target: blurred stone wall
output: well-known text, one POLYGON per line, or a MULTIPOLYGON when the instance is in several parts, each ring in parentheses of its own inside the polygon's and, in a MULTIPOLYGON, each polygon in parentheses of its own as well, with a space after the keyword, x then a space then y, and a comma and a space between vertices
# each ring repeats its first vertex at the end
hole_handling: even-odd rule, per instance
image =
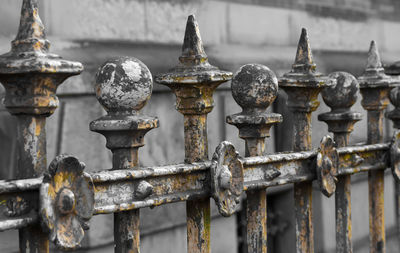
MULTIPOLYGON (((235 72, 242 64, 255 62, 267 65, 279 76, 291 69, 301 28, 308 28, 317 69, 324 73, 340 70, 345 70, 357 76, 361 74, 366 61, 366 52, 372 39, 378 42, 383 61, 388 63, 400 59, 400 36, 397 32, 400 28, 400 4, 394 0, 237 0, 230 1, 189 0, 40 0, 41 16, 47 28, 49 38, 52 43, 51 51, 68 59, 82 62, 86 69, 81 75, 70 79, 59 88, 60 107, 48 121, 48 161, 62 153, 68 153, 78 156, 91 171, 111 168, 111 154, 105 147, 105 139, 98 134, 89 131, 89 122, 103 115, 104 111, 95 99, 93 89, 94 75, 99 65, 109 58, 121 56, 133 56, 143 61, 154 74, 165 71, 177 64, 187 16, 194 13, 198 20, 204 44, 211 63, 223 69, 235 72)), ((153 95, 143 113, 159 117, 161 126, 146 135, 145 145, 140 151, 141 165, 159 165, 182 162, 184 157, 182 116, 174 109, 175 97, 165 88, 155 83, 153 95)), ((186 252, 185 203, 178 203, 142 211, 142 252, 186 252)), ((280 189, 269 189, 269 209, 274 216, 271 220, 275 232, 269 237, 275 248, 275 252, 294 252, 294 236, 293 201, 290 186, 280 189)), ((209 144, 210 156, 220 141, 229 140, 244 154, 243 143, 237 136, 237 129, 225 123, 225 116, 241 111, 230 95, 230 84, 226 83, 215 93, 215 108, 209 116, 209 144)), ((334 198, 326 199, 316 189, 314 193, 316 252, 333 252, 335 246, 334 209, 334 198)), ((357 253, 368 239, 368 208, 366 175, 354 176, 353 194, 353 236, 357 253)), ((0 178, 12 178, 15 164, 15 121, 0 105, 0 178)), ((212 226, 212 252, 236 252, 236 217, 220 218, 214 207, 212 226)), ((0 0, 0 53, 8 52, 19 23, 19 10, 22 0, 0 0)), ((285 106, 285 95, 282 91, 272 109, 284 114, 284 122, 273 132, 268 144, 268 152, 290 150, 290 117, 285 106)), ((92 219, 91 228, 85 241, 86 246, 110 247, 112 243, 112 216, 97 216, 92 219)), ((393 189, 391 177, 388 174, 385 187, 386 227, 390 235, 394 224, 393 189)), ((326 124, 317 121, 317 115, 328 110, 322 101, 319 110, 313 114, 313 146, 318 146, 320 140, 327 132, 326 124)), ((360 142, 366 139, 366 113, 364 119, 356 126, 350 142, 360 142)), ((0 244, 1 253, 17 249, 17 240, 8 240, 0 244)), ((15 231, 0 234, 0 240, 17 235, 15 231)), ((392 125, 385 121, 386 135, 390 136, 392 125)), ((358 100, 354 110, 364 112, 358 100)))

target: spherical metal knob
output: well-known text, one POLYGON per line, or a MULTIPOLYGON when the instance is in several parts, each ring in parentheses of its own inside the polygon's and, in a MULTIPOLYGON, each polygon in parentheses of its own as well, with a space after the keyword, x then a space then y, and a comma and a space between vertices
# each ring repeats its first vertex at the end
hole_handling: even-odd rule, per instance
POLYGON ((324 88, 321 93, 324 101, 331 109, 336 111, 342 109, 344 110, 350 108, 356 102, 357 98, 357 93, 359 88, 359 84, 356 78, 352 75, 346 72, 333 72, 328 77, 332 79, 336 79, 336 84, 324 88))
POLYGON ((238 104, 242 107, 244 111, 248 110, 261 109, 265 110, 275 99, 277 95, 278 89, 278 81, 276 75, 267 67, 263 65, 259 64, 247 64, 243 66, 236 72, 232 81, 232 91, 233 97, 238 104))
POLYGON ((399 108, 400 106, 400 90, 397 86, 396 88, 392 89, 390 93, 390 100, 393 105, 397 108, 399 108))
POLYGON ((138 111, 142 109, 151 96, 153 84, 152 75, 146 65, 136 58, 130 57, 125 57, 108 61, 100 67, 96 76, 95 91, 96 89, 96 96, 101 105, 110 113, 126 113, 138 111))

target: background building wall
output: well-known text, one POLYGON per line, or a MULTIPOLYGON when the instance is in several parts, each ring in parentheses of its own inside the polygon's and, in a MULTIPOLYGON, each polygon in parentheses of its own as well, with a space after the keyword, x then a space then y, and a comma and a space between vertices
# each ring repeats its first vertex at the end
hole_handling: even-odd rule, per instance
MULTIPOLYGON (((87 169, 91 171, 111 168, 111 154, 105 147, 105 139, 98 134, 89 131, 88 123, 105 113, 94 97, 93 87, 94 75, 99 65, 111 57, 133 56, 143 61, 154 74, 163 72, 177 64, 184 33, 187 15, 194 13, 198 20, 204 44, 211 63, 223 69, 235 72, 242 64, 255 62, 267 65, 279 76, 291 69, 301 28, 308 28, 317 69, 324 73, 340 70, 345 70, 357 76, 362 74, 370 41, 374 38, 378 43, 383 61, 389 63, 400 59, 400 15, 400 4, 394 0, 252 0, 216 1, 202 0, 40 0, 42 17, 52 44, 51 51, 68 59, 82 62, 86 69, 80 76, 71 78, 59 88, 60 107, 48 121, 48 161, 62 153, 74 154, 87 164, 87 169)), ((142 165, 158 165, 182 162, 184 157, 183 142, 183 118, 174 108, 175 96, 166 88, 155 83, 153 95, 143 113, 160 117, 161 127, 146 135, 146 145, 139 151, 142 165)), ((184 202, 142 211, 142 224, 143 252, 185 252, 186 243, 185 208, 184 202)), ((275 232, 270 237, 277 252, 294 252, 294 236, 293 201, 290 186, 279 190, 269 189, 269 207, 274 216, 271 220, 275 232)), ((215 108, 209 116, 210 156, 220 141, 229 140, 244 154, 244 145, 237 135, 237 129, 225 123, 225 116, 241 111, 230 95, 230 84, 226 83, 215 93, 215 108)), ((335 247, 334 200, 325 198, 316 189, 314 194, 315 218, 316 252, 331 252, 335 247)), ((366 175, 354 176, 353 194, 353 236, 357 252, 364 252, 368 236, 368 216, 366 175)), ((15 164, 15 121, 0 105, 0 178, 12 178, 15 164)), ((212 252, 236 252, 236 226, 235 217, 221 218, 214 207, 212 226, 212 252)), ((7 52, 18 28, 21 0, 0 0, 0 53, 7 52)), ((287 130, 291 123, 285 104, 285 95, 282 91, 273 107, 274 111, 284 113, 284 121, 272 134, 272 138, 268 142, 268 152, 289 150, 291 132, 287 130)), ((112 216, 97 216, 92 219, 92 224, 85 242, 86 246, 101 246, 107 253, 112 242, 112 216)), ((394 223, 392 178, 388 174, 385 187, 386 227, 389 231, 389 239, 394 223)), ((317 121, 317 115, 328 110, 321 100, 321 106, 313 115, 313 146, 317 146, 323 135, 327 134, 326 124, 317 121)), ((358 101, 353 110, 364 113, 364 119, 357 124, 351 138, 352 143, 366 141, 366 116, 358 101)), ((14 232, 0 233, 5 250, 16 249, 17 241, 14 232)), ((391 132, 391 124, 385 122, 387 137, 391 132)))

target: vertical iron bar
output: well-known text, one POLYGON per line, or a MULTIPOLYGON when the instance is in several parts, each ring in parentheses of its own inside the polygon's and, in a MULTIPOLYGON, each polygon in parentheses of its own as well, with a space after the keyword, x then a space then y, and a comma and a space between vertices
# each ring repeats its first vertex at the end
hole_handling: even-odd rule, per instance
MULTIPOLYGON (((392 104, 396 107, 385 115, 393 122, 393 128, 400 130, 400 87, 395 87, 397 88, 392 89, 390 93, 390 100, 392 104)), ((395 214, 397 233, 398 243, 398 247, 400 247, 400 184, 399 179, 395 177, 393 181, 394 187, 394 202, 395 214)), ((385 74, 391 75, 395 78, 399 79, 400 75, 400 70, 399 66, 397 62, 390 65, 385 68, 385 74)))
MULTIPOLYGON (((33 178, 41 176, 45 172, 47 164, 46 163, 46 132, 45 130, 46 118, 42 116, 22 115, 17 115, 18 129, 18 158, 17 179, 33 178)), ((19 248, 21 253, 29 252, 40 253, 49 252, 49 244, 48 235, 42 231, 39 223, 25 228, 19 229, 19 248)))
MULTIPOLYGON (((0 81, 6 90, 5 105, 8 111, 18 118, 18 157, 17 178, 21 179, 42 176, 46 169, 46 117, 50 116, 58 106, 58 99, 56 95, 56 89, 68 77, 79 74, 83 69, 82 64, 63 60, 53 54, 49 54, 50 43, 46 38, 45 29, 38 14, 38 0, 23 0, 19 28, 16 38, 11 42, 11 52, 0 56, 0 81)), ((48 235, 43 232, 39 223, 19 230, 19 244, 20 252, 40 253, 49 252, 48 235)), ((37 200, 28 199, 28 202, 37 200)))
MULTIPOLYGON (((338 176, 338 181, 336 185, 335 198, 335 206, 336 228, 336 253, 352 253, 352 232, 351 209, 351 175, 338 176)), ((349 133, 334 133, 334 139, 338 147, 344 147, 348 145, 349 137, 349 133)))
MULTIPOLYGON (((361 103, 364 109, 368 111, 367 127, 369 144, 380 143, 383 141, 383 131, 384 111, 389 102, 389 93, 391 89, 398 85, 399 81, 385 75, 381 62, 379 53, 375 42, 372 41, 369 48, 367 64, 364 74, 358 78, 360 85, 360 90, 363 97, 361 103)), ((386 252, 385 239, 384 214, 384 171, 381 170, 377 171, 372 171, 368 172, 369 202, 370 247, 370 253, 382 253, 386 252)))
MULTIPOLYGON (((182 51, 178 65, 168 73, 156 75, 156 81, 161 84, 166 85, 176 94, 176 109, 184 115, 185 163, 191 163, 201 161, 208 159, 207 124, 207 115, 214 107, 213 94, 216 88, 222 83, 231 79, 232 73, 223 71, 209 64, 207 55, 206 55, 201 38, 199 28, 194 16, 190 15, 187 21, 182 51)), ((210 252, 210 202, 209 198, 205 198, 194 201, 190 200, 186 202, 187 216, 187 251, 191 253, 206 253, 210 252)))
MULTIPOLYGON (((96 76, 96 95, 98 100, 107 111, 107 115, 96 120, 90 123, 90 130, 97 132, 105 136, 107 141, 106 146, 113 152, 113 170, 138 169, 139 161, 139 157, 138 152, 140 147, 144 146, 144 136, 150 130, 158 127, 158 119, 153 117, 145 116, 138 113, 150 98, 152 91, 153 83, 152 76, 146 65, 136 58, 130 57, 123 57, 118 59, 108 61, 100 67, 96 76), (128 68, 125 66, 132 66, 128 68)), ((114 251, 117 253, 140 253, 140 210, 135 210, 119 212, 114 214, 114 251)), ((132 189, 134 195, 138 189, 132 189)))
MULTIPOLYGON (((308 253, 314 253, 314 238, 312 216, 312 182, 302 182, 300 183, 294 183, 295 216, 296 220, 296 234, 297 238, 296 243, 297 252, 308 253)), ((294 136, 293 151, 304 151, 312 149, 311 142, 311 113, 294 112, 294 136)))
MULTIPOLYGON (((386 251, 385 246, 384 207, 384 170, 378 170, 376 171, 369 171, 368 174, 369 202, 369 212, 370 234, 370 247, 371 253, 382 253, 386 251)), ((383 123, 384 117, 383 110, 368 110, 368 117, 367 121, 368 127, 367 126, 368 135, 368 143, 370 144, 379 143, 383 142, 383 123)))
MULTIPOLYGON (((265 138, 270 136, 269 132, 272 125, 282 121, 282 115, 273 113, 267 113, 268 106, 275 100, 278 90, 278 84, 276 76, 268 67, 258 64, 246 64, 239 69, 232 81, 232 95, 236 102, 242 107, 243 111, 237 114, 231 115, 227 117, 227 123, 234 125, 239 129, 239 137, 245 140, 245 157, 262 156, 265 150, 265 138)), ((267 253, 267 198, 265 189, 256 190, 246 191, 247 198, 245 201, 247 226, 245 231, 246 235, 247 249, 243 247, 245 252, 267 253)))
POLYGON ((400 185, 396 180, 394 181, 395 187, 395 210, 396 220, 397 236, 398 242, 400 245, 400 185))
MULTIPOLYGON (((210 202, 209 198, 200 199, 186 202, 187 218, 187 240, 188 252, 210 252, 210 202)), ((190 163, 204 161, 208 159, 207 123, 207 114, 184 114, 184 130, 185 152, 185 162, 190 163)))
MULTIPOLYGON (((248 253, 252 252, 263 253, 267 253, 267 204, 266 189, 261 190, 247 191, 246 215, 247 219, 247 243, 248 253)), ((256 156, 260 156, 264 154, 265 144, 265 138, 255 139, 247 139, 246 137, 245 141, 246 149, 245 148, 246 157, 256 156)))
MULTIPOLYGON (((336 80, 336 84, 322 90, 322 97, 326 104, 331 108, 330 112, 319 114, 318 119, 327 123, 329 132, 334 133, 334 140, 338 147, 344 147, 348 145, 350 133, 353 131, 354 124, 361 119, 361 114, 350 110, 351 106, 353 106, 357 99, 357 94, 359 90, 359 84, 356 78, 351 74, 344 72, 333 72, 328 76, 336 80)), ((338 176, 335 191, 335 206, 336 228, 336 253, 352 253, 352 233, 351 210, 351 175, 345 175, 343 176, 338 176)))
MULTIPOLYGON (((135 209, 135 210, 120 212, 114 214, 114 241, 115 247, 114 251, 118 253, 136 253, 140 252, 140 209, 135 209)), ((138 148, 130 148, 126 149, 119 149, 113 150, 113 169, 127 168, 133 169, 138 166, 138 148)))
MULTIPOLYGON (((288 96, 287 104, 289 109, 293 114, 293 150, 296 151, 306 151, 312 149, 311 136, 311 114, 319 107, 318 96, 319 92, 325 87, 331 85, 331 81, 316 71, 316 64, 313 62, 311 49, 306 29, 303 28, 298 45, 295 61, 290 72, 286 73, 279 80, 279 86, 284 89, 288 96)), ((294 183, 295 220, 296 218, 296 252, 301 253, 314 253, 314 238, 312 216, 312 182, 294 183)))

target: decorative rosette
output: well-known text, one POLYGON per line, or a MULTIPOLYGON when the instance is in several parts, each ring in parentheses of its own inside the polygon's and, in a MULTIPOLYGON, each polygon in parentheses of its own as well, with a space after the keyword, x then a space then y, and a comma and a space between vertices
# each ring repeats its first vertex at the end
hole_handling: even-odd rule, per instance
POLYGON ((94 189, 92 180, 90 176, 83 172, 85 165, 73 156, 65 155, 59 155, 51 163, 47 172, 44 177, 40 190, 40 214, 43 227, 49 231, 49 239, 62 249, 73 249, 79 247, 84 235, 84 229, 88 229, 88 222, 93 215, 94 205, 94 189))
POLYGON ((333 140, 330 136, 324 136, 321 141, 319 151, 317 157, 316 170, 317 176, 321 191, 325 196, 329 197, 335 192, 337 180, 336 176, 338 171, 339 158, 338 153, 335 146, 335 142, 333 140))
POLYGON ((218 145, 212 159, 211 174, 211 179, 212 195, 218 207, 220 214, 224 216, 230 216, 235 212, 240 199, 240 197, 243 191, 243 165, 239 158, 239 156, 234 147, 231 143, 224 141, 218 145))

